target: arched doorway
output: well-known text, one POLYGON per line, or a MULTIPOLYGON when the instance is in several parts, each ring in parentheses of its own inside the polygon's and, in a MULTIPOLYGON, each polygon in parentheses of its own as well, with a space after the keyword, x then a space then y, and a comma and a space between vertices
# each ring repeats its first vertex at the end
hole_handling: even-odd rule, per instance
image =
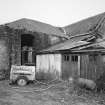
POLYGON ((30 34, 22 34, 21 37, 21 52, 22 50, 21 55, 21 64, 24 65, 29 64, 33 64, 35 60, 33 59, 36 58, 32 56, 34 56, 33 50, 34 46, 34 36, 30 34))

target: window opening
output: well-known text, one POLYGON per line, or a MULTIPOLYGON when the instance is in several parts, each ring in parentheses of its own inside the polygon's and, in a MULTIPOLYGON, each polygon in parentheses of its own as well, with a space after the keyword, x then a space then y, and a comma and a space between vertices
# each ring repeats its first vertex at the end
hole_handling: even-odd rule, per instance
POLYGON ((70 57, 69 59, 69 55, 64 55, 64 61, 69 61, 70 57))
POLYGON ((96 54, 92 54, 90 55, 89 56, 89 60, 92 61, 96 61, 97 60, 97 56, 99 55, 96 54))
POLYGON ((74 62, 78 62, 78 56, 77 55, 73 55, 72 57, 71 55, 71 61, 74 62))

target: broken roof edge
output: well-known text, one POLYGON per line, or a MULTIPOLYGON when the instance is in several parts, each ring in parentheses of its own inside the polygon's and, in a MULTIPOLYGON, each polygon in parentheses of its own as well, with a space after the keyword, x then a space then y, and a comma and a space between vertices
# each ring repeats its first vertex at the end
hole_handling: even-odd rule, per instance
MULTIPOLYGON (((97 24, 94 29, 90 30, 90 31, 85 33, 77 34, 73 36, 74 35, 70 36, 70 32, 67 36, 69 36, 69 39, 72 39, 73 38, 82 36, 91 34, 98 30, 100 27, 100 26, 103 22, 104 20, 105 22, 105 16, 103 16, 99 22, 97 24)), ((62 28, 66 31, 65 27, 62 28)), ((77 23, 78 23, 78 22, 77 21, 77 23)), ((67 35, 67 32, 66 33, 67 35)))
POLYGON ((98 53, 102 53, 105 54, 105 49, 84 49, 82 50, 72 50, 72 53, 88 53, 86 54, 93 53, 91 54, 95 53, 94 54, 98 53))
MULTIPOLYGON (((81 41, 77 41, 79 42, 72 42, 72 44, 66 48, 65 49, 63 45, 63 49, 61 46, 61 49, 57 49, 57 48, 54 49, 53 47, 56 47, 57 46, 57 45, 50 47, 50 48, 39 51, 37 54, 39 53, 40 54, 53 53, 58 53, 63 52, 67 51, 65 52, 70 51, 68 52, 72 51, 73 48, 77 48, 81 46, 88 45, 92 42, 81 41)), ((64 44, 62 43, 61 43, 62 45, 64 44)), ((64 41, 64 43, 65 43, 65 42, 64 41)), ((60 45, 60 44, 59 43, 59 45, 60 45)))
MULTIPOLYGON (((82 46, 82 47, 74 48, 74 49, 72 49, 72 51, 78 51, 80 50, 83 51, 83 50, 86 50, 86 48, 89 48, 89 47, 99 46, 102 47, 101 49, 104 49, 105 50, 105 46, 103 46, 103 44, 105 45, 105 39, 102 39, 102 40, 95 43, 92 43, 90 45, 82 46), (104 43, 102 44, 102 43, 104 43)), ((96 50, 100 50, 100 48, 96 50)), ((98 47, 96 47, 97 49, 98 47)), ((92 48, 91 50, 93 50, 92 48)), ((95 50, 95 49, 94 49, 95 50)))
MULTIPOLYGON (((99 52, 105 52, 105 48, 103 47, 104 46, 100 44, 104 44, 105 46, 104 42, 105 44, 105 39, 102 40, 97 42, 96 43, 83 41, 74 42, 74 44, 77 46, 72 46, 71 48, 65 49, 56 49, 50 50, 50 48, 48 49, 43 50, 37 53, 38 54, 51 54, 58 53, 62 53, 66 52, 67 54, 67 52, 71 53, 75 53, 86 52, 96 52, 94 51, 99 52), (99 45, 100 47, 101 48, 97 47, 93 49, 86 49, 93 46, 97 46, 95 45, 99 45), (78 44, 79 42, 79 46, 78 44), (81 43, 81 44, 80 45, 80 43, 81 43)), ((53 47, 53 46, 52 45, 52 47, 53 47)))
POLYGON ((82 35, 87 35, 87 34, 91 32, 89 31, 97 31, 105 20, 105 12, 98 14, 85 19, 79 21, 74 23, 75 24, 71 24, 64 27, 66 31, 66 32, 70 38, 78 37, 79 35, 84 36, 82 35), (77 27, 78 26, 79 27, 78 24, 80 24, 81 22, 83 26, 84 26, 84 22, 86 26, 86 23, 89 27, 85 26, 88 27, 86 28, 90 28, 89 29, 82 32, 82 29, 81 28, 84 28, 82 27, 80 28, 79 29, 77 27), (90 23, 93 22, 91 20, 96 18, 97 21, 93 24, 90 23), (78 30, 80 32, 75 33, 75 29, 77 29, 78 29, 78 30), (88 23, 92 25, 89 26, 88 23))

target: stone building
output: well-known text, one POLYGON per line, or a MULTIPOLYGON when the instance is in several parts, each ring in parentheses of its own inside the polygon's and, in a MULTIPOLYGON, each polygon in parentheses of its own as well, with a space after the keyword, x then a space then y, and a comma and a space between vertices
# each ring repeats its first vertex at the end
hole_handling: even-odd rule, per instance
POLYGON ((1 72, 10 71, 11 64, 12 65, 24 65, 30 63, 35 65, 36 57, 36 52, 43 49, 55 44, 56 44, 63 41, 67 39, 67 38, 59 28, 43 23, 27 19, 20 19, 20 20, 3 25, 0 26, 0 68, 1 72))

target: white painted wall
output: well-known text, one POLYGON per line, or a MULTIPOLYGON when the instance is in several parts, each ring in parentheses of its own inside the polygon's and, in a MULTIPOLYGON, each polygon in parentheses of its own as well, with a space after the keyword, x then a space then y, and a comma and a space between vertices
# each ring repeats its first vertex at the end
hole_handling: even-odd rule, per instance
POLYGON ((60 77, 61 73, 61 54, 45 54, 41 55, 37 55, 36 60, 36 72, 40 72, 41 71, 46 72, 44 73, 51 72, 53 74, 59 75, 60 77))

